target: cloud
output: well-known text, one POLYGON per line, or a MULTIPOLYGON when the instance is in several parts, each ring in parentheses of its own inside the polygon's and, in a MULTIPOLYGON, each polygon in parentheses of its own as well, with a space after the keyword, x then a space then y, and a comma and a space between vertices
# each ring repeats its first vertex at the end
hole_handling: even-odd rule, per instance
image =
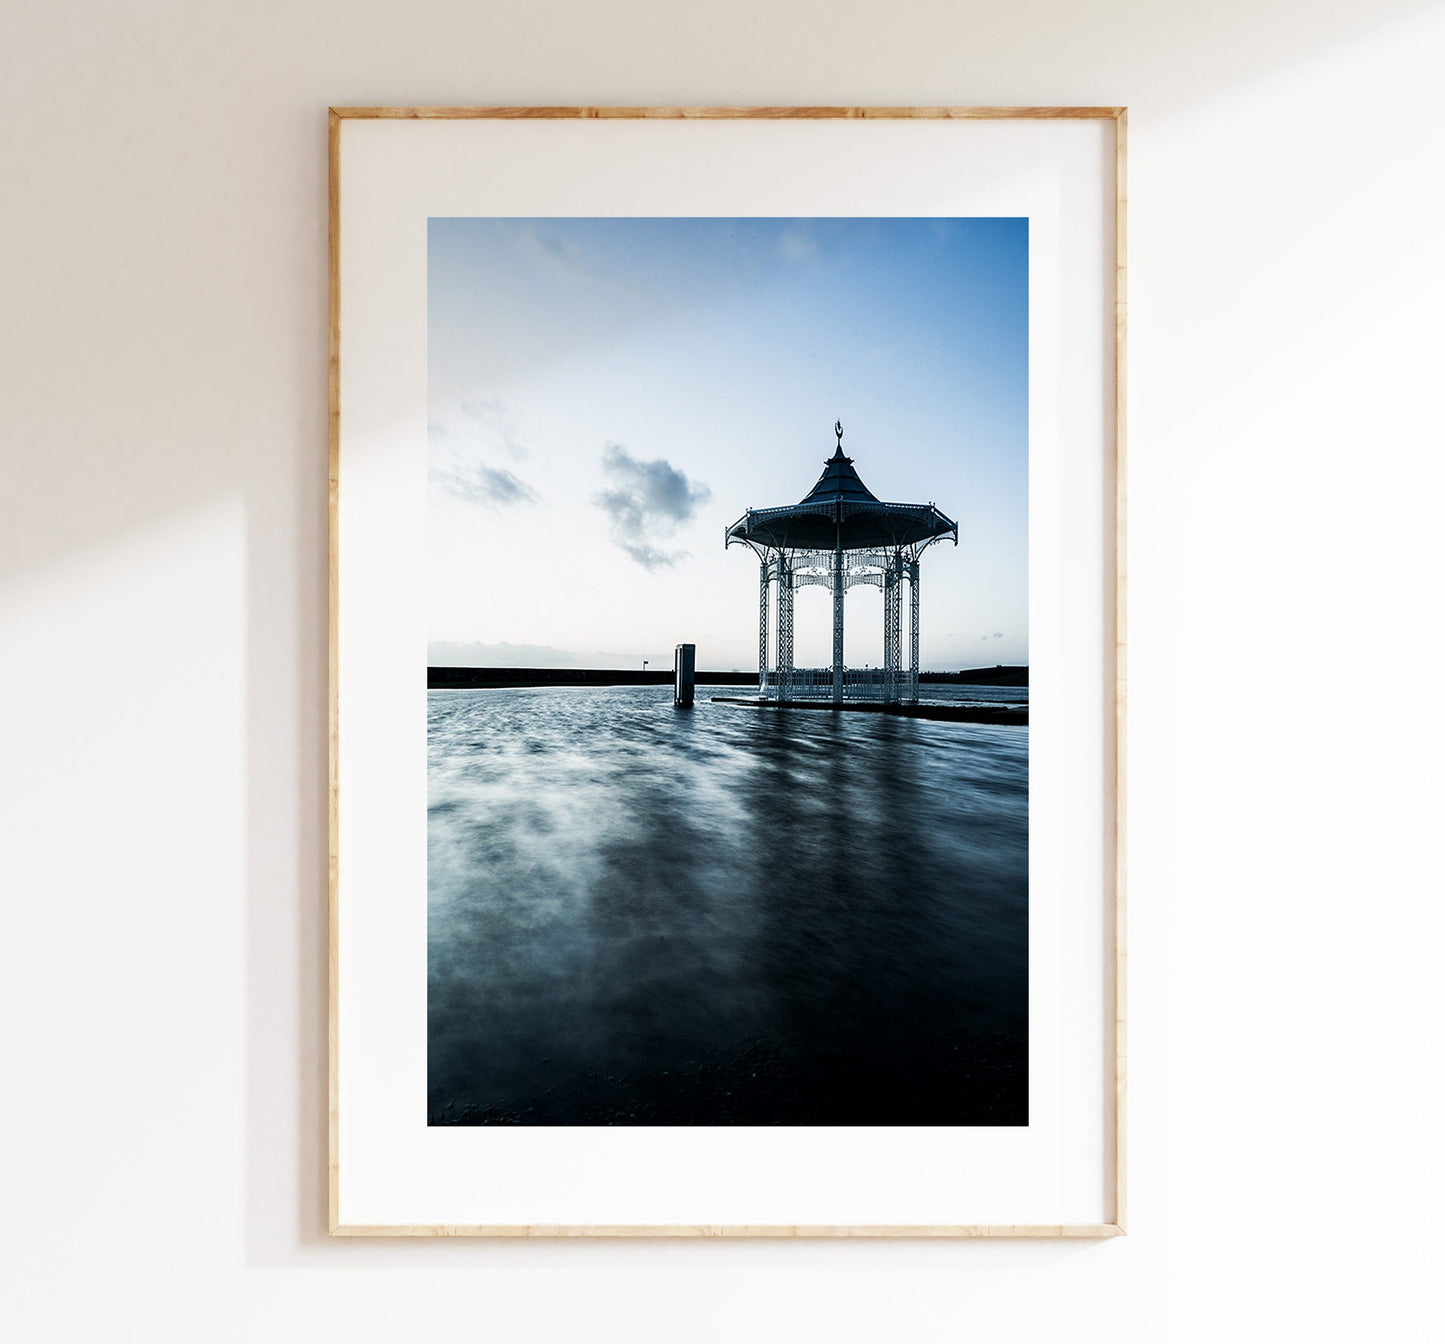
POLYGON ((692 483, 684 472, 671 466, 665 459, 646 461, 632 457, 623 445, 609 444, 603 452, 602 466, 607 487, 593 501, 610 518, 610 534, 614 544, 637 563, 650 570, 673 565, 688 552, 670 551, 659 545, 695 516, 699 506, 710 498, 710 489, 703 483, 692 483))
POLYGON ((531 227, 517 235, 524 248, 523 257, 541 275, 566 291, 576 291, 579 287, 590 291, 608 303, 620 301, 635 306, 646 301, 646 292, 633 277, 600 264, 593 253, 585 251, 573 241, 560 237, 550 228, 531 227))
POLYGON ((529 456, 529 450, 523 442, 510 407, 498 400, 470 399, 460 403, 461 412, 482 429, 484 446, 494 450, 499 449, 515 460, 529 456))
POLYGON ((536 503, 540 496, 530 484, 511 471, 470 456, 479 438, 482 449, 490 455, 501 453, 518 460, 529 455, 517 431, 514 414, 506 404, 498 400, 472 399, 459 404, 466 423, 429 420, 428 430, 434 464, 429 476, 436 487, 465 502, 497 508, 536 503))
POLYGON ((630 542, 614 537, 614 542, 633 560, 649 570, 671 566, 688 554, 685 550, 670 551, 645 543, 630 542))
POLYGON ((460 463, 455 467, 434 469, 430 474, 431 479, 441 490, 465 502, 496 508, 536 503, 540 497, 529 484, 505 469, 490 467, 484 463, 460 463))

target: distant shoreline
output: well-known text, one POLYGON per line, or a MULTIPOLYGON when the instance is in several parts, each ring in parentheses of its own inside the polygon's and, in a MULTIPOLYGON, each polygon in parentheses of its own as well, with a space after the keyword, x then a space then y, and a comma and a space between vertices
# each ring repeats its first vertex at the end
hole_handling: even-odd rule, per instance
MULTIPOLYGON (((540 686, 621 686, 672 685, 674 671, 669 667, 644 670, 545 668, 428 667, 427 689, 517 688, 540 686)), ((951 672, 920 672, 919 679, 921 685, 982 685, 1008 687, 1027 687, 1028 683, 1028 666, 998 665, 951 672)), ((700 671, 695 676, 696 685, 704 686, 757 686, 758 672, 700 671)))

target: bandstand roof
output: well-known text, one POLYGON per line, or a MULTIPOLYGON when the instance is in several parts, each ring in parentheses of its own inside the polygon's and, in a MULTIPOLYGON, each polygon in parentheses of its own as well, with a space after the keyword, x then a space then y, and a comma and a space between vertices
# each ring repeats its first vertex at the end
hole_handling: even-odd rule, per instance
POLYGON ((811 492, 795 505, 749 510, 727 530, 726 543, 749 542, 762 547, 821 551, 870 549, 913 545, 951 534, 957 544, 957 524, 931 504, 881 502, 864 484, 853 467, 853 459, 844 455, 840 443, 811 492))

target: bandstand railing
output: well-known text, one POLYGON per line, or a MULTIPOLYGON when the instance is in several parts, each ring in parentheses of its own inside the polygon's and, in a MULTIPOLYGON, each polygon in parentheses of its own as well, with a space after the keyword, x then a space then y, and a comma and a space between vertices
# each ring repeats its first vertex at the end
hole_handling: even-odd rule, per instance
MULTIPOLYGON (((890 691, 888 670, 883 668, 852 668, 844 667, 842 693, 844 701, 872 701, 913 703, 917 701, 917 679, 907 668, 893 674, 894 684, 890 691)), ((829 668, 795 668, 785 672, 769 669, 760 693, 767 699, 832 700, 834 692, 833 670, 829 668)))

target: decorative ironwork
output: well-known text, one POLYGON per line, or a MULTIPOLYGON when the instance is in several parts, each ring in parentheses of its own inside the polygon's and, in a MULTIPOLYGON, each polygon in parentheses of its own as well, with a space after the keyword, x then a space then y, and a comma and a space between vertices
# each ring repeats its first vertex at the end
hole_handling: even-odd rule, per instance
MULTIPOLYGON (((787 696, 780 695, 783 684, 780 674, 775 671, 768 672, 768 698, 829 701, 833 698, 833 668, 792 668, 787 683, 789 690, 787 696)), ((843 700, 883 701, 886 682, 886 671, 880 667, 860 668, 844 667, 843 672, 843 700)))
POLYGON ((769 561, 765 555, 761 558, 760 569, 759 623, 759 691, 760 695, 766 695, 768 686, 768 605, 770 570, 769 561))
POLYGON ((888 703, 896 703, 899 697, 899 675, 901 659, 900 618, 900 588, 902 563, 901 555, 895 555, 885 575, 884 590, 884 667, 883 700, 888 703))
POLYGON ((780 698, 789 698, 789 687, 794 655, 794 598, 795 590, 789 557, 784 553, 780 553, 776 562, 777 575, 776 654, 780 698))
POLYGON ((909 584, 910 612, 910 653, 907 697, 908 703, 916 703, 918 698, 920 633, 919 614, 919 583, 920 565, 916 558, 906 564, 909 584))

